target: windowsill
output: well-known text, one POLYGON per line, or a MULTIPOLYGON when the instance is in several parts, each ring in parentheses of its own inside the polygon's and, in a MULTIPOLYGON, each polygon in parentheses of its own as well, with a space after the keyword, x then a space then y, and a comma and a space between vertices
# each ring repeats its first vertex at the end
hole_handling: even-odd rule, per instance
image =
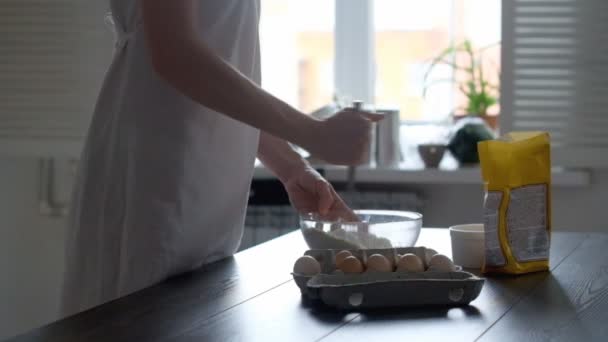
MULTIPOLYGON (((434 169, 425 168, 414 143, 409 143, 403 137, 411 137, 411 134, 401 134, 401 148, 404 160, 396 167, 377 167, 365 166, 357 167, 355 175, 357 182, 367 184, 394 184, 398 185, 417 184, 432 184, 479 185, 483 184, 479 166, 461 166, 448 150, 446 152, 438 168, 434 169)), ((591 172, 584 169, 566 169, 559 167, 552 167, 552 185, 560 187, 586 187, 591 185, 591 172)), ((323 171, 325 177, 331 182, 347 182, 347 167, 323 164, 319 165, 314 164, 314 167, 323 171)), ((255 180, 273 179, 274 175, 257 161, 254 176, 255 180)))
MULTIPOLYGON (((357 168, 356 181, 369 184, 472 184, 482 184, 480 171, 478 167, 458 167, 457 163, 449 153, 444 157, 439 169, 423 169, 417 154, 405 154, 410 157, 398 167, 388 168, 375 168, 367 166, 357 168)), ((54 144, 50 143, 31 142, 26 139, 12 141, 14 144, 3 144, 0 150, 0 156, 20 156, 39 157, 48 156, 77 158, 79 154, 79 144, 60 140, 54 144)), ((587 170, 554 168, 552 174, 552 185, 562 187, 588 187, 591 183, 591 173, 587 170)), ((332 182, 345 182, 347 178, 347 167, 328 165, 315 166, 323 170, 326 178, 332 182)), ((254 174, 255 180, 274 179, 274 175, 261 165, 257 165, 254 174)))
MULTIPOLYGON (((366 166, 356 168, 356 181, 361 183, 372 184, 462 184, 481 185, 482 181, 479 167, 464 167, 452 169, 417 169, 401 165, 400 167, 386 168, 378 168, 366 166)), ((590 185, 591 177, 589 171, 583 170, 566 170, 558 168, 554 168, 552 172, 552 185, 562 187, 585 187, 590 185)), ((327 165, 329 166, 314 166, 318 169, 322 169, 326 178, 332 182, 345 182, 347 179, 347 167, 327 165)), ((273 179, 274 177, 270 171, 260 165, 255 168, 254 177, 255 180, 273 179)))

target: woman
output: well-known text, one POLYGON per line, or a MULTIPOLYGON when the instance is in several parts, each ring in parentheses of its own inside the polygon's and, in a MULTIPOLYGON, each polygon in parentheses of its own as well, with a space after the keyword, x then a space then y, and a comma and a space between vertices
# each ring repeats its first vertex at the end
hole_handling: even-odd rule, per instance
POLYGON ((111 6, 117 38, 115 55, 101 90, 81 161, 68 232, 65 282, 63 292, 63 314, 72 314, 154 284, 172 275, 192 270, 202 265, 231 255, 237 248, 242 235, 246 205, 256 155, 283 183, 295 208, 300 211, 352 218, 352 213, 329 184, 292 150, 286 141, 299 145, 328 162, 352 165, 362 160, 369 141, 370 124, 379 117, 366 112, 344 111, 325 121, 314 120, 265 92, 259 87, 260 69, 258 36, 259 0, 224 0, 220 1, 188 0, 111 0, 111 6))

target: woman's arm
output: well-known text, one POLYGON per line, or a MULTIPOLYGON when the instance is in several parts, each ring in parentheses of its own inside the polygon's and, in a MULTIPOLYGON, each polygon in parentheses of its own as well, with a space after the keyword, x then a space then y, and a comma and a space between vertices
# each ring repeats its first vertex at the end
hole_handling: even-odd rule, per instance
POLYGON ((220 58, 201 41, 196 28, 197 16, 197 0, 181 0, 177 1, 157 0, 142 0, 144 27, 153 65, 158 74, 180 91, 205 106, 277 136, 288 136, 298 141, 307 140, 302 135, 303 131, 317 129, 318 122, 298 111, 264 91, 246 77, 220 58))
POLYGON ((356 164, 363 158, 365 147, 369 141, 370 122, 380 118, 368 113, 355 111, 345 111, 325 121, 318 121, 302 113, 266 92, 219 57, 200 39, 197 30, 197 0, 140 0, 142 8, 145 35, 153 66, 157 73, 170 84, 187 96, 209 108, 257 128, 274 136, 291 142, 303 147, 329 162, 341 164, 356 164))
POLYGON ((275 137, 262 131, 261 131, 257 156, 264 165, 267 168, 280 180, 284 183, 288 181, 289 176, 309 166, 307 161, 305 160, 295 151, 291 147, 286 141, 275 137))
POLYGON ((260 136, 260 142, 258 150, 258 157, 268 169, 272 171, 283 184, 295 209, 301 213, 308 213, 312 212, 320 214, 324 218, 330 220, 344 219, 350 221, 358 221, 359 219, 337 193, 329 182, 316 171, 297 153, 291 147, 287 142, 262 132, 260 136))

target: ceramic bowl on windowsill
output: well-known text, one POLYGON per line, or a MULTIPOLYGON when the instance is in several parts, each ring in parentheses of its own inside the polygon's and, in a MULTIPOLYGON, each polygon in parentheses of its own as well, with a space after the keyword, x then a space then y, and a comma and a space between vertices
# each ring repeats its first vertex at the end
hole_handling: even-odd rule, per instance
POLYGON ((440 144, 421 144, 417 147, 420 156, 424 163, 427 168, 437 168, 442 160, 444 156, 446 148, 446 145, 440 144))

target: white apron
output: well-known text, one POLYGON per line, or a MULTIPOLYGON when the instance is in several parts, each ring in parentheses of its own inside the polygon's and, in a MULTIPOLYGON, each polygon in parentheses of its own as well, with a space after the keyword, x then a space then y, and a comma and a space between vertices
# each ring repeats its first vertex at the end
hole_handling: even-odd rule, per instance
MULTIPOLYGON (((101 90, 82 156, 74 193, 66 244, 66 267, 62 298, 62 315, 69 315, 149 286, 175 274, 192 270, 204 264, 229 256, 235 252, 242 236, 245 212, 258 142, 259 131, 202 106, 185 97, 157 76, 152 68, 141 26, 138 0, 111 0, 111 7, 117 38, 115 55, 101 90)), ((219 1, 200 1, 200 38, 222 58, 256 82, 260 81, 259 43, 258 38, 259 0, 223 0, 219 1)))

